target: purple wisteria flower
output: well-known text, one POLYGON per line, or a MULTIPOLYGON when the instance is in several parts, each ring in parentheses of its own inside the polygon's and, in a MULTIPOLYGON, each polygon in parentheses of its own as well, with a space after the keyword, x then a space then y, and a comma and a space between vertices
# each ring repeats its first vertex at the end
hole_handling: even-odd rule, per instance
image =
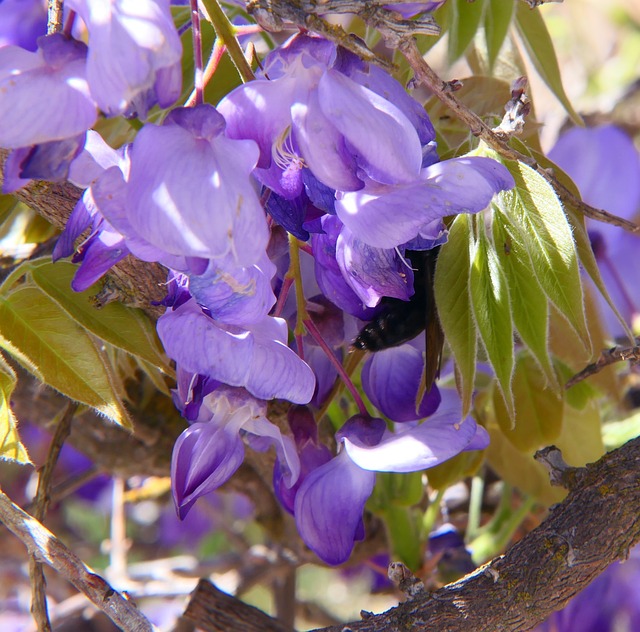
MULTIPOLYGON (((578 187, 585 202, 631 220, 637 219, 640 213, 640 155, 633 142, 621 129, 612 124, 599 127, 586 129, 574 128, 563 134, 549 154, 550 158, 568 173, 578 187)), ((593 248, 605 286, 621 314, 634 330, 640 326, 640 259, 636 256, 640 241, 637 236, 612 225, 586 220, 593 248)), ((611 335, 615 337, 624 336, 622 328, 605 301, 601 299, 601 310, 611 335)))
POLYGON ((31 52, 16 46, 7 46, 0 48, 0 147, 12 149, 65 139, 83 134, 94 124, 97 118, 97 111, 89 90, 86 74, 86 61, 87 49, 84 44, 67 39, 61 34, 39 37, 37 52, 31 52))
POLYGON ((182 85, 181 68, 182 46, 171 16, 169 0, 138 0, 133 3, 123 0, 66 0, 64 7, 75 10, 82 18, 89 32, 87 70, 87 77, 92 95, 100 109, 109 116, 121 114, 145 117, 148 110, 157 103, 163 108, 173 104, 180 94, 182 85))
MULTIPOLYGON (((251 396, 243 389, 235 389, 219 385, 201 399, 197 420, 180 435, 174 447, 171 466, 172 488, 176 508, 180 519, 184 518, 198 498, 213 491, 228 480, 241 464, 244 458, 243 435, 255 449, 263 450, 273 445, 278 456, 279 474, 285 487, 291 487, 299 477, 300 464, 292 438, 282 435, 279 429, 266 418, 266 403, 251 396)), ((192 402, 193 392, 187 388, 187 400, 183 402, 183 407, 192 402)))
POLYGON ((430 468, 451 458, 462 451, 484 449, 489 443, 488 433, 470 417, 463 419, 460 398, 451 388, 439 391, 442 399, 437 411, 420 424, 403 424, 390 431, 383 420, 357 414, 345 423, 335 436, 342 449, 336 457, 307 474, 296 493, 294 511, 298 530, 305 543, 325 562, 334 565, 344 562, 350 555, 355 542, 365 536, 361 512, 375 485, 375 472, 412 472, 430 468))

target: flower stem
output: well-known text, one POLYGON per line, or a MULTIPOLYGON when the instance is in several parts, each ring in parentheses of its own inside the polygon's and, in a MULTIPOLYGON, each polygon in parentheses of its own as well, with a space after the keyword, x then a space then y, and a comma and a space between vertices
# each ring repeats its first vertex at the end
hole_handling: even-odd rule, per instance
POLYGON ((337 371, 344 383, 346 387, 352 395, 360 413, 364 415, 369 415, 368 411, 358 391, 345 370, 342 364, 338 359, 333 351, 328 345, 311 319, 308 317, 303 321, 305 327, 309 333, 323 350, 337 371))
POLYGON ((198 5, 198 0, 190 0, 190 4, 192 27, 193 53, 194 55, 194 85, 195 93, 194 104, 199 105, 203 103, 204 99, 203 66, 202 45, 200 15, 198 5))
POLYGON ((241 47, 236 37, 234 28, 217 0, 201 0, 203 11, 208 19, 213 25, 217 35, 225 45, 230 57, 236 68, 244 84, 245 83, 255 78, 252 70, 244 55, 241 47))

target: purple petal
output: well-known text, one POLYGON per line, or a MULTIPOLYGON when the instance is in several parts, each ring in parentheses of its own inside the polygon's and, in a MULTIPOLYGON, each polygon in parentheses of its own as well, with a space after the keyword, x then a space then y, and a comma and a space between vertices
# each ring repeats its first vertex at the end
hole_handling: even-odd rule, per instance
POLYGON ((85 76, 85 61, 86 47, 81 43, 68 40, 60 34, 43 37, 39 41, 40 50, 34 54, 12 46, 0 48, 0 146, 7 148, 18 148, 66 138, 83 133, 95 123, 97 115, 95 105, 90 96, 85 76))
POLYGON ((437 409, 441 399, 437 387, 433 387, 423 400, 419 411, 416 411, 416 401, 424 367, 423 354, 409 343, 372 354, 366 359, 362 372, 362 384, 364 391, 377 409, 394 422, 403 422, 417 420, 432 414, 437 409))
MULTIPOLYGON (((321 79, 317 89, 323 114, 344 137, 358 164, 370 178, 384 184, 408 183, 418 176, 422 161, 421 145, 416 130, 400 109, 389 101, 337 72, 329 70, 321 79)), ((319 177, 327 185, 340 190, 349 190, 326 181, 319 177)), ((309 161, 309 168, 317 174, 315 161, 309 161)))
POLYGON ((0 4, 0 47, 14 45, 34 52, 37 48, 37 39, 47 33, 47 12, 46 5, 40 0, 3 0, 0 4))
POLYGON ((117 151, 111 148, 98 133, 93 130, 89 130, 86 135, 86 139, 84 149, 70 165, 68 180, 79 187, 87 187, 107 169, 111 167, 120 165, 123 152, 122 150, 117 151))
POLYGON ((45 180, 53 182, 65 181, 68 177, 70 165, 81 152, 85 142, 85 132, 78 135, 61 140, 45 142, 34 146, 21 164, 21 178, 45 180))
POLYGON ((374 248, 357 238, 348 228, 344 227, 340 233, 336 243, 336 260, 346 281, 367 307, 375 307, 384 296, 407 300, 413 293, 413 271, 409 264, 401 259, 395 249, 374 248))
POLYGON ((311 370, 301 359, 286 346, 287 328, 284 320, 267 317, 247 330, 219 324, 202 312, 193 299, 175 310, 166 312, 158 321, 158 332, 168 355, 186 370, 204 375, 233 386, 243 386, 256 397, 263 399, 281 398, 297 403, 307 403, 313 395, 315 379, 311 370))
POLYGON ((74 208, 55 246, 52 254, 52 258, 54 262, 63 257, 69 256, 73 253, 75 240, 90 226, 95 216, 96 210, 90 195, 85 192, 74 208))
POLYGON ((357 537, 361 535, 362 515, 366 501, 372 493, 375 482, 375 473, 361 469, 353 463, 344 451, 338 456, 310 473, 300 487, 296 495, 294 512, 298 531, 306 544, 327 564, 336 565, 346 561, 350 555, 357 537))
MULTIPOLYGON (((161 69, 170 67, 175 73, 174 66, 180 62, 182 51, 181 43, 171 16, 169 0, 138 0, 132 4, 125 2, 111 2, 107 5, 101 0, 67 0, 67 7, 78 12, 86 24, 89 35, 89 53, 87 65, 87 74, 92 94, 101 110, 110 116, 124 113, 130 103, 147 93, 153 95, 147 105, 157 102, 157 96, 153 94, 156 82, 156 73, 161 69)), ((175 76, 171 82, 175 93, 175 76)), ((138 113, 142 117, 146 116, 146 110, 138 113)), ((163 99, 166 103, 167 94, 163 94, 163 99)))
POLYGON ((229 479, 241 464, 244 457, 244 447, 236 431, 210 422, 195 423, 182 433, 176 442, 173 450, 171 468, 172 487, 175 505, 180 519, 184 519, 191 507, 199 497, 213 491, 229 479))
POLYGON ((488 435, 477 431, 478 426, 470 416, 461 421, 461 404, 458 395, 450 389, 442 390, 442 402, 436 413, 421 424, 413 427, 403 426, 394 433, 386 432, 384 437, 377 445, 369 447, 354 444, 347 436, 343 438, 345 448, 350 457, 356 464, 364 469, 375 471, 408 472, 418 471, 435 466, 451 458, 472 445, 477 449, 488 446, 488 435))
POLYGON ((392 248, 405 243, 419 235, 427 239, 436 239, 440 237, 440 218, 459 213, 476 213, 485 208, 495 193, 513 187, 515 182, 504 166, 490 158, 470 157, 440 162, 422 170, 420 179, 408 185, 392 187, 375 186, 372 182, 362 191, 345 193, 336 203, 336 210, 339 218, 358 238, 372 246, 383 248, 392 248))
POLYGON ((584 201, 594 206, 608 210, 630 220, 640 207, 640 155, 631 138, 621 129, 612 124, 588 129, 574 128, 563 134, 549 153, 549 158, 559 165, 572 179, 579 189, 584 201))
MULTIPOLYGON (((254 264, 265 250, 268 240, 268 231, 263 210, 249 178, 257 157, 257 148, 253 142, 230 140, 220 135, 206 143, 178 125, 155 126, 147 124, 137 135, 131 154, 131 169, 127 189, 128 219, 138 235, 154 246, 174 255, 210 258, 221 257, 231 253, 239 265, 248 266, 254 264)), ((211 106, 202 105, 214 116, 218 116, 211 106)))

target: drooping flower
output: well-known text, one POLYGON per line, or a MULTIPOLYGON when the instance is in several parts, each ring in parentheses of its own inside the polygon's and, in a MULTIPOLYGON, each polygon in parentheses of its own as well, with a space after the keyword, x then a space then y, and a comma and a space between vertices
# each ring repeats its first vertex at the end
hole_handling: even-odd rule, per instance
POLYGON ((321 559, 330 564, 339 564, 348 559, 356 540, 364 538, 362 511, 375 483, 375 472, 412 472, 430 468, 451 458, 462 451, 484 449, 489 441, 487 432, 470 417, 461 420, 461 403, 456 391, 444 388, 441 392, 442 400, 436 412, 419 425, 405 424, 390 431, 383 420, 361 415, 354 416, 337 432, 336 438, 342 448, 336 457, 308 474, 297 491, 294 510, 298 531, 305 542, 321 559))
POLYGON ((202 398, 199 414, 199 419, 180 435, 174 447, 171 467, 172 489, 178 516, 183 520, 198 498, 215 490, 233 475, 244 459, 244 447, 242 436, 257 443, 258 450, 273 445, 276 450, 284 485, 291 487, 299 477, 300 465, 293 441, 289 437, 282 435, 279 429, 266 418, 266 402, 257 400, 242 389, 219 386, 202 398))

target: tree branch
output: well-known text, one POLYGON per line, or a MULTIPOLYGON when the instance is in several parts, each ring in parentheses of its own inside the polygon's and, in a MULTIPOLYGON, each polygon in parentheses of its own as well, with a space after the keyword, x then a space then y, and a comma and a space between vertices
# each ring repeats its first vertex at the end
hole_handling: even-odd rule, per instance
POLYGON ((0 519, 26 546, 30 554, 40 561, 49 565, 69 581, 117 625, 126 632, 151 632, 155 628, 133 604, 125 599, 102 578, 91 571, 80 559, 49 531, 33 518, 13 503, 4 493, 0 491, 0 519))

